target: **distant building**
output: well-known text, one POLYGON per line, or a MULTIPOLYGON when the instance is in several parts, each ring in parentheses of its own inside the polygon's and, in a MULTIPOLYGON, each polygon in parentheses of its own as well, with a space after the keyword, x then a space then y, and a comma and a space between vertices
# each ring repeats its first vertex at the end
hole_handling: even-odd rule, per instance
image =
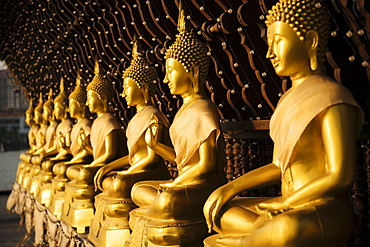
POLYGON ((12 78, 7 70, 0 70, 0 147, 2 146, 5 151, 14 150, 20 150, 28 148, 27 134, 29 127, 25 124, 24 119, 24 115, 25 111, 28 107, 28 103, 24 95, 24 92, 15 84, 15 80, 12 78))

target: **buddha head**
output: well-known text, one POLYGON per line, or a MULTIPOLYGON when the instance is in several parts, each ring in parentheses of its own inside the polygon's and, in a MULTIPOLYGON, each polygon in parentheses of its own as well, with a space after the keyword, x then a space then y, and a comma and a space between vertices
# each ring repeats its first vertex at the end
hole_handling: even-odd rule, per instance
POLYGON ((168 83, 171 94, 177 94, 181 95, 193 89, 196 94, 203 89, 203 85, 205 84, 210 61, 207 53, 208 49, 196 36, 196 34, 190 30, 191 26, 186 17, 187 15, 181 1, 180 4, 179 11, 178 28, 179 34, 176 35, 176 40, 167 50, 165 55, 166 63, 166 75, 163 83, 168 83))
POLYGON ((30 104, 30 105, 28 109, 26 110, 25 115, 25 123, 30 126, 31 126, 35 123, 34 120, 34 108, 32 99, 31 97, 30 104))
POLYGON ((94 73, 95 75, 92 81, 88 84, 87 89, 87 100, 86 104, 89 108, 90 112, 97 113, 109 112, 109 103, 113 98, 114 93, 112 83, 103 76, 100 71, 98 59, 95 63, 94 73))
POLYGON ((78 72, 76 79, 76 86, 74 90, 69 96, 69 112, 72 118, 83 118, 87 116, 87 109, 86 105, 87 97, 86 90, 85 86, 81 83, 81 77, 79 71, 78 72))
POLYGON ((266 57, 270 59, 274 67, 277 74, 281 76, 295 76, 299 74, 315 71, 321 68, 322 61, 325 61, 325 53, 329 35, 329 17, 327 9, 319 3, 313 0, 306 0, 302 1, 294 0, 280 0, 268 13, 266 23, 267 26, 268 50, 266 57))
POLYGON ((67 117, 68 102, 68 98, 64 88, 64 82, 63 78, 61 78, 60 83, 60 91, 58 95, 54 100, 54 115, 56 119, 60 119, 59 120, 67 117))
POLYGON ((52 97, 53 93, 53 91, 51 87, 49 90, 48 98, 43 105, 43 112, 42 114, 44 121, 52 121, 53 119, 53 112, 54 106, 52 97))
POLYGON ((34 112, 34 120, 36 124, 40 124, 44 122, 43 117, 43 102, 42 93, 40 93, 39 100, 39 102, 37 106, 35 107, 34 112))
POLYGON ((151 99, 155 92, 155 88, 154 83, 157 77, 156 71, 153 66, 148 63, 145 58, 141 47, 136 34, 134 36, 132 54, 133 54, 133 58, 130 65, 124 72, 123 77, 124 81, 122 97, 124 97, 126 101, 128 106, 135 106, 141 103, 150 103, 151 99))

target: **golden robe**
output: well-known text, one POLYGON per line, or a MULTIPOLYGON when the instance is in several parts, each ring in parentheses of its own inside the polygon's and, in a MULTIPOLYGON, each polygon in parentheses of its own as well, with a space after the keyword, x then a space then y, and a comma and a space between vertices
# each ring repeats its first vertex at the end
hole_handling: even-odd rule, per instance
POLYGON ((91 128, 91 132, 90 139, 93 150, 93 155, 94 159, 95 159, 105 153, 105 139, 113 130, 117 129, 121 131, 121 125, 117 119, 110 113, 106 113, 101 116, 94 120, 94 121, 91 128))
POLYGON ((91 128, 92 122, 90 119, 84 118, 83 118, 74 125, 71 132, 71 144, 70 149, 73 156, 74 156, 81 151, 82 147, 79 145, 78 144, 79 133, 82 127, 86 136, 87 136, 91 134, 91 128))
POLYGON ((282 96, 272 117, 270 123, 270 135, 275 144, 276 152, 276 157, 279 162, 283 176, 289 164, 290 160, 295 146, 301 135, 311 121, 320 113, 328 107, 338 104, 347 104, 357 107, 358 115, 357 123, 360 130, 364 119, 362 110, 348 89, 332 80, 331 78, 321 75, 316 75, 307 79, 296 87, 291 88, 282 96))

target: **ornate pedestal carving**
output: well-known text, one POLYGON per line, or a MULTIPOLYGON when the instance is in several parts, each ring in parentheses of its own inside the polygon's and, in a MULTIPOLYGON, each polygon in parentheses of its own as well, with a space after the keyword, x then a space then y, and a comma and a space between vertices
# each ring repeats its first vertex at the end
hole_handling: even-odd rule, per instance
POLYGON ((89 227, 94 214, 93 200, 94 196, 94 186, 90 185, 77 185, 71 182, 66 185, 66 197, 62 207, 62 214, 61 219, 66 223, 72 227, 76 228, 78 233, 86 233, 86 227, 89 227))
POLYGON ((129 223, 128 220, 129 212, 133 209, 137 207, 132 201, 131 199, 114 199, 108 198, 107 193, 101 193, 95 197, 95 204, 96 212, 91 223, 88 239, 92 242, 97 246, 114 247, 122 246, 128 239, 130 235, 129 223))
POLYGON ((206 223, 204 218, 201 214, 197 217, 188 218, 185 220, 167 220, 151 219, 143 215, 144 209, 138 209, 130 212, 130 226, 136 236, 132 235, 130 239, 125 245, 131 247, 137 246, 140 241, 145 246, 158 247, 162 246, 181 247, 191 246, 192 247, 199 247, 203 246, 203 240, 208 234, 206 223))

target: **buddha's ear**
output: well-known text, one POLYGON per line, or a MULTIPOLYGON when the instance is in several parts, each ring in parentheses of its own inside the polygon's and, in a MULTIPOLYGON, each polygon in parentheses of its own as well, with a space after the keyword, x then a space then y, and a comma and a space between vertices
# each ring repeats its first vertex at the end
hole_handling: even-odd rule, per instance
POLYGON ((309 30, 306 34, 306 41, 308 48, 308 53, 310 61, 310 66, 311 70, 315 71, 318 67, 318 59, 317 52, 319 40, 319 36, 316 30, 309 30))
POLYGON ((195 93, 198 93, 199 91, 199 67, 197 65, 193 65, 191 69, 191 81, 192 79, 193 86, 195 93))
POLYGON ((149 99, 150 95, 149 97, 149 84, 147 83, 142 83, 142 91, 145 103, 148 103, 149 99))
POLYGON ((102 101, 104 110, 107 112, 109 111, 109 103, 107 99, 107 96, 106 95, 102 95, 102 101))

